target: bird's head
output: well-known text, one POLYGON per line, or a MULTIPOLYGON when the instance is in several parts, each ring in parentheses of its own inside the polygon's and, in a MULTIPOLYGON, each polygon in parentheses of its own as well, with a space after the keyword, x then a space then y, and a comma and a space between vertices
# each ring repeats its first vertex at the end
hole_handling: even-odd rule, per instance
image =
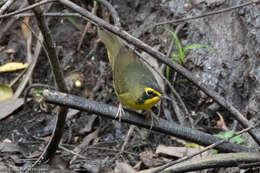
POLYGON ((159 101, 160 101, 162 94, 162 93, 159 89, 159 91, 155 89, 149 87, 145 87, 144 90, 139 98, 138 97, 137 104, 142 105, 143 105, 143 109, 147 109, 152 107, 153 106, 159 101))

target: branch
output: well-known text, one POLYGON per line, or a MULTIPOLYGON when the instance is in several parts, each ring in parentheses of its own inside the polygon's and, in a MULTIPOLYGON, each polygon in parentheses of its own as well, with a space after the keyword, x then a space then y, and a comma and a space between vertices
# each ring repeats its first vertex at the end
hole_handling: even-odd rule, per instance
MULTIPOLYGON (((260 160, 260 153, 228 153, 226 154, 219 154, 210 156, 200 159, 193 160, 184 162, 178 165, 173 165, 175 166, 170 167, 164 171, 161 171, 161 173, 181 173, 185 172, 196 171, 204 169, 216 168, 227 167, 237 167, 245 163, 252 163, 259 162, 260 160)), ((146 173, 154 171, 155 167, 151 169, 138 172, 139 173, 146 173)))
POLYGON ((191 20, 196 19, 197 19, 209 16, 218 14, 231 11, 236 9, 251 5, 257 5, 260 1, 260 0, 252 0, 251 2, 247 2, 239 5, 228 8, 227 8, 220 10, 206 13, 198 16, 194 16, 181 19, 174 20, 158 23, 152 26, 156 26, 170 23, 176 24, 191 20))
POLYGON ((13 0, 8 0, 0 9, 0 15, 4 13, 15 1, 13 0))
POLYGON ((47 3, 56 2, 56 0, 43 0, 39 2, 31 5, 25 8, 21 9, 15 11, 4 15, 0 15, 0 19, 2 18, 6 18, 12 16, 13 16, 20 13, 33 9, 36 7, 43 5, 47 3))
MULTIPOLYGON (((89 100, 82 97, 68 94, 52 90, 45 89, 43 92, 43 97, 46 102, 55 104, 69 107, 83 111, 92 112, 98 115, 106 118, 113 119, 119 121, 115 117, 118 108, 113 106, 89 100)), ((205 146, 221 141, 221 139, 206 133, 193 129, 187 127, 181 126, 175 123, 170 123, 169 121, 159 118, 157 122, 152 126, 152 130, 171 135, 205 146)), ((151 130, 151 125, 152 121, 144 116, 135 112, 131 111, 126 111, 122 118, 122 122, 124 122, 146 128, 151 130)), ((223 143, 215 148, 219 150, 225 152, 247 152, 255 150, 255 149, 242 146, 237 144, 227 143, 223 143)))
POLYGON ((182 162, 185 161, 186 161, 205 152, 216 147, 221 144, 226 143, 224 142, 228 142, 234 137, 240 135, 245 132, 246 132, 252 128, 246 128, 248 129, 243 129, 243 130, 234 134, 226 139, 224 139, 220 140, 215 143, 208 146, 204 148, 200 151, 189 156, 184 157, 182 158, 168 163, 163 166, 162 166, 151 172, 152 173, 158 173, 165 169, 166 169, 172 166, 182 162))
POLYGON ((115 25, 119 27, 121 26, 120 19, 118 14, 114 7, 108 2, 105 0, 96 0, 101 3, 109 9, 109 11, 111 14, 115 25))
MULTIPOLYGON (((32 8, 33 11, 37 20, 38 26, 42 33, 44 40, 44 48, 45 46, 48 52, 46 54, 49 60, 51 67, 52 72, 53 72, 56 84, 58 90, 64 92, 68 92, 66 86, 61 67, 58 59, 53 41, 51 36, 50 31, 45 21, 44 16, 42 16, 42 12, 40 9, 32 8)), ((67 112, 67 108, 65 107, 60 107, 59 111, 57 116, 55 129, 52 135, 51 141, 48 143, 47 148, 43 154, 43 160, 46 160, 53 157, 55 154, 56 150, 58 147, 60 140, 62 136, 64 123, 65 123, 67 112)), ((35 0, 28 0, 29 4, 33 5, 34 1, 35 0)))

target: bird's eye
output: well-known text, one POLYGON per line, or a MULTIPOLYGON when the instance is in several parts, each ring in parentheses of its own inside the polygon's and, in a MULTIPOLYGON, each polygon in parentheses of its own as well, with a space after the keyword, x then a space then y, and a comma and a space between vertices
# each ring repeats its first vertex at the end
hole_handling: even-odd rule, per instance
POLYGON ((148 96, 153 94, 153 91, 149 90, 148 89, 147 94, 148 96))

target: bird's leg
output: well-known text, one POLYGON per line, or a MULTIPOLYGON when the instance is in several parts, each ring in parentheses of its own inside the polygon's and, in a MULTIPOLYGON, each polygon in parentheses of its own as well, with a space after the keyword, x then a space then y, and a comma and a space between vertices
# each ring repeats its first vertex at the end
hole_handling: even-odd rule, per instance
POLYGON ((122 103, 120 103, 118 109, 118 111, 115 117, 115 118, 119 118, 119 121, 121 121, 122 115, 125 114, 122 103))

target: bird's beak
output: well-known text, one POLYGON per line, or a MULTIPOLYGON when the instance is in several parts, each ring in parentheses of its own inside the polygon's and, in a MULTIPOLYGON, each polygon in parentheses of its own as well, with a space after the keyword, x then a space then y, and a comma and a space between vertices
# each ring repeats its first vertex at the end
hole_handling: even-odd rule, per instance
POLYGON ((163 99, 171 101, 172 99, 169 97, 165 95, 160 96, 160 99, 163 99))

